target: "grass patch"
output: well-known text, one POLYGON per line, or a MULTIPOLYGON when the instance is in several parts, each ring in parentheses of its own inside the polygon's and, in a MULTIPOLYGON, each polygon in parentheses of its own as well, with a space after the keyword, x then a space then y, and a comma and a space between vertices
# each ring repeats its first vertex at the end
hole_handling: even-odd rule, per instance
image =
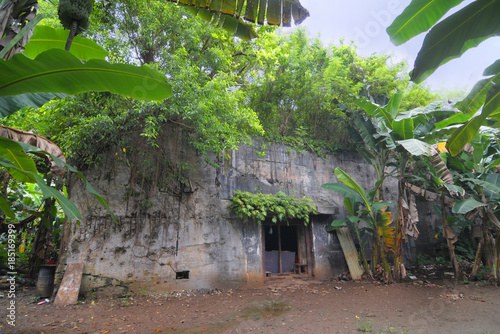
POLYGON ((272 302, 261 305, 248 307, 244 308, 241 312, 241 317, 250 319, 255 320, 259 320, 263 318, 270 319, 283 314, 291 310, 291 306, 290 306, 284 302, 280 301, 272 301, 272 302))
POLYGON ((373 322, 370 320, 360 318, 358 319, 357 320, 357 330, 363 332, 372 332, 373 326, 373 322))

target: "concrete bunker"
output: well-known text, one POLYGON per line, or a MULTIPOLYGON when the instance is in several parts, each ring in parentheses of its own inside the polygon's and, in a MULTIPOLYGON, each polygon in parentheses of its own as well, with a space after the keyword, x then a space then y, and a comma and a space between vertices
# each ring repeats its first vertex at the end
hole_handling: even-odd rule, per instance
MULTIPOLYGON (((329 233, 324 229, 335 218, 344 216, 342 196, 321 188, 324 183, 334 182, 334 167, 341 166, 345 171, 355 172, 362 166, 363 173, 356 179, 363 187, 374 183, 374 172, 357 155, 345 152, 323 158, 308 152, 298 153, 281 144, 272 144, 266 150, 266 156, 257 156, 256 151, 260 147, 258 139, 253 146, 242 145, 239 150, 228 152, 230 159, 212 157, 222 168, 205 163, 189 145, 180 140, 180 129, 173 127, 162 138, 162 153, 144 150, 137 153, 137 158, 147 161, 153 170, 146 172, 130 166, 120 154, 108 154, 101 166, 86 171, 87 179, 109 202, 119 223, 114 223, 108 213, 86 192, 82 184, 74 182, 69 196, 85 214, 79 225, 75 222, 65 225, 63 254, 57 271, 61 275, 68 263, 85 262, 81 289, 86 290, 112 285, 126 286, 137 291, 169 291, 204 288, 231 288, 263 284, 267 272, 282 274, 298 272, 320 280, 334 279, 347 269, 343 253, 335 233, 329 233), (244 222, 234 216, 227 208, 236 190, 253 192, 257 189, 268 194, 284 193, 311 198, 317 206, 317 214, 312 214, 307 226, 300 220, 279 224, 264 222, 261 226, 255 222, 244 222), (185 161, 191 168, 184 171, 183 178, 190 181, 190 191, 186 193, 177 179, 168 180, 149 178, 144 183, 139 176, 170 175, 163 161, 185 161), (275 267, 267 267, 266 263, 271 256, 275 256, 275 267)), ((137 147, 148 147, 145 143, 141 145, 138 137, 137 147)))

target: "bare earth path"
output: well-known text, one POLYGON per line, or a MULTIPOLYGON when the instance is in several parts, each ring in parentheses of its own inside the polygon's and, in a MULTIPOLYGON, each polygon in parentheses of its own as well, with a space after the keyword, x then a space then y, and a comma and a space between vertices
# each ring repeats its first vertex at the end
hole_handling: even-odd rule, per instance
POLYGON ((457 284, 453 281, 413 282, 387 285, 370 282, 318 282, 292 276, 272 279, 264 288, 254 289, 199 291, 185 291, 166 295, 153 295, 133 296, 127 294, 119 298, 105 298, 85 301, 75 305, 64 307, 56 307, 51 304, 39 305, 33 302, 34 289, 25 290, 17 299, 16 327, 6 324, 5 318, 8 299, 0 297, 0 333, 205 333, 310 333, 314 334, 331 333, 360 333, 364 330, 379 333, 500 333, 500 289, 495 287, 457 284))

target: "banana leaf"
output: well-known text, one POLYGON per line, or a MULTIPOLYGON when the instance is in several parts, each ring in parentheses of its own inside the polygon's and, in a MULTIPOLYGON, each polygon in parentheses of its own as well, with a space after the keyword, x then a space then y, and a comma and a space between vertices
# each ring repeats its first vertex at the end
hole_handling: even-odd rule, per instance
POLYGON ((52 93, 26 93, 28 94, 23 94, 11 96, 6 96, 0 97, 0 118, 4 118, 21 109, 28 107, 38 108, 42 106, 48 102, 53 99, 59 98, 72 97, 66 94, 52 93))
POLYGON ((208 9, 192 7, 188 7, 188 10, 194 15, 210 23, 221 27, 225 30, 231 33, 244 40, 250 40, 259 36, 258 35, 253 28, 253 26, 236 17, 222 14, 219 12, 212 12, 208 9))
POLYGON ((173 95, 170 85, 166 82, 164 75, 146 66, 139 67, 123 64, 110 64, 103 60, 93 59, 84 63, 69 52, 57 49, 51 49, 40 54, 33 60, 21 54, 17 54, 10 61, 0 61, 0 96, 4 96, 31 93, 57 93, 74 94, 85 91, 107 91, 141 100, 162 100, 173 95))
POLYGON ((167 0, 187 7, 192 13, 226 29, 242 39, 247 40, 258 37, 252 26, 244 21, 261 24, 290 26, 292 18, 296 26, 302 23, 309 15, 309 11, 301 5, 299 0, 198 0, 167 0), (209 11, 212 15, 206 15, 209 11), (236 30, 233 26, 237 26, 236 30))
POLYGON ((421 82, 436 70, 440 66, 452 59, 459 57, 469 49, 477 46, 486 39, 500 34, 500 1, 496 0, 477 0, 435 25, 426 36, 422 46, 417 56, 411 76, 411 80, 417 83, 421 82))
POLYGON ((393 119, 391 113, 386 110, 387 109, 381 107, 376 104, 371 102, 364 99, 356 99, 355 104, 359 107, 363 109, 371 116, 377 117, 378 118, 382 120, 387 124, 389 125, 392 123, 393 119))
POLYGON ((463 148, 477 133, 486 120, 488 116, 497 114, 500 110, 500 85, 496 84, 490 88, 487 94, 485 103, 482 110, 481 114, 473 118, 453 132, 449 138, 446 147, 453 156, 457 155, 463 148))
POLYGON ((338 179, 346 185, 357 193, 362 199, 368 211, 372 210, 371 206, 371 202, 369 200, 365 190, 349 175, 344 171, 338 167, 336 167, 334 171, 338 179))
POLYGON ((413 119, 409 118, 408 118, 397 121, 393 121, 392 124, 392 128, 395 134, 396 133, 402 140, 413 139, 414 137, 414 126, 413 119))
POLYGON ((340 183, 326 183, 328 184, 323 184, 321 187, 325 189, 331 190, 339 193, 343 195, 347 198, 352 198, 354 201, 359 202, 363 202, 363 199, 358 192, 344 184, 340 183))
POLYGON ((402 94, 403 95, 399 89, 397 89, 397 90, 391 97, 388 103, 384 108, 386 111, 390 113, 393 119, 395 118, 398 113, 399 106, 401 102, 402 98, 402 94))
POLYGON ((446 119, 435 124, 436 129, 441 129, 453 124, 461 124, 471 119, 474 114, 472 113, 464 113, 460 112, 446 119))
POLYGON ((461 3, 464 0, 413 0, 404 10, 392 23, 386 30, 394 45, 400 45, 412 38, 429 29, 453 7, 461 3))
MULTIPOLYGON (((57 29, 47 26, 42 26, 38 25, 35 28, 29 42, 27 44, 23 53, 27 56, 33 59, 39 54, 52 48, 65 49, 65 45, 68 37, 69 31, 61 28, 57 29)), ((78 35, 74 37, 71 47, 70 52, 78 58, 82 60, 97 59, 104 59, 107 55, 109 53, 96 43, 89 39, 78 35)))
POLYGON ((466 181, 468 181, 474 183, 483 187, 488 190, 489 190, 498 194, 500 194, 500 186, 498 180, 498 178, 500 175, 496 174, 489 174, 489 179, 487 178, 488 181, 486 181, 478 179, 470 178, 465 178, 461 180, 466 181))
POLYGON ((397 141, 397 143, 402 145, 410 154, 417 156, 424 155, 429 156, 432 154, 432 150, 431 145, 417 139, 406 139, 408 140, 403 140, 397 141))
POLYGON ((472 198, 469 198, 458 202, 453 206, 452 211, 454 213, 464 214, 482 206, 486 206, 486 204, 481 202, 479 202, 472 198))

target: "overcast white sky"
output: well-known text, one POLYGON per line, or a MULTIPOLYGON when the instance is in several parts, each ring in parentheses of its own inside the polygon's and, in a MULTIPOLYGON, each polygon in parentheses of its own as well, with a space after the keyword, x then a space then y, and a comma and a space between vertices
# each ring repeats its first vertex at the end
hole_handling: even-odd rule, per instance
MULTIPOLYGON (((393 55, 397 60, 406 60, 411 68, 415 58, 422 44, 425 34, 421 34, 404 44, 397 47, 392 44, 385 30, 411 1, 406 0, 301 0, 301 4, 310 11, 310 16, 300 25, 306 28, 311 36, 319 35, 325 46, 331 43, 337 44, 342 37, 346 43, 353 41, 357 46, 358 54, 367 55, 374 53, 381 53, 393 55)), ((463 89, 468 91, 481 77, 484 69, 499 58, 500 48, 500 37, 491 38, 465 53, 462 57, 452 60, 438 69, 435 73, 426 79, 425 84, 433 89, 445 91, 455 89, 463 89)), ((471 2, 470 0, 464 2, 458 9, 471 2)))

